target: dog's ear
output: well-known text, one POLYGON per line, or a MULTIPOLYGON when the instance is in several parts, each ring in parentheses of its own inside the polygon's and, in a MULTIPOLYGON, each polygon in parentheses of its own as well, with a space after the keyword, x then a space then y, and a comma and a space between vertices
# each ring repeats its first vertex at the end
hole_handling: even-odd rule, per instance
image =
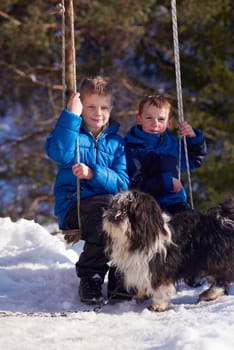
POLYGON ((152 240, 155 241, 159 235, 167 235, 164 225, 164 221, 162 215, 161 209, 160 208, 153 197, 147 194, 136 191, 132 193, 132 197, 131 204, 129 208, 129 220, 131 224, 131 232, 129 233, 131 236, 132 248, 135 249, 141 247, 142 249, 146 248, 146 249, 152 245, 152 240))

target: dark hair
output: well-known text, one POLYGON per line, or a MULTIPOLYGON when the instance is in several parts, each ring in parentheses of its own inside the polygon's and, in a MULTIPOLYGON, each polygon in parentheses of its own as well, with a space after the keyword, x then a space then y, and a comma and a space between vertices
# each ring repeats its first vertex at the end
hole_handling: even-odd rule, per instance
MULTIPOLYGON (((157 94, 159 95, 152 95, 146 96, 140 101, 139 106, 139 114, 141 115, 143 111, 145 104, 147 104, 155 106, 159 108, 165 107, 169 109, 169 110, 171 109, 171 105, 167 98, 163 95, 157 94)), ((171 117, 170 113, 169 116, 170 117, 171 117)))
POLYGON ((81 99, 82 100, 84 99, 85 95, 89 95, 94 94, 105 96, 110 95, 111 99, 113 94, 112 85, 108 77, 94 76, 92 77, 87 77, 82 80, 79 88, 81 99))

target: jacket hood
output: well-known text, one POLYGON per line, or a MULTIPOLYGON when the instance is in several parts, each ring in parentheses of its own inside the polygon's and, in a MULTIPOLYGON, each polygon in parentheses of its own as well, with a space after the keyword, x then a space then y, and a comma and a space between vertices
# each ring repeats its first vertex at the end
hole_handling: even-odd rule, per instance
POLYGON ((147 133, 143 131, 140 125, 136 125, 132 127, 131 127, 127 133, 125 137, 125 141, 128 143, 135 143, 135 144, 139 143, 140 144, 144 143, 145 144, 150 143, 154 143, 154 144, 159 142, 163 139, 168 136, 169 131, 167 130, 162 134, 153 134, 147 133))

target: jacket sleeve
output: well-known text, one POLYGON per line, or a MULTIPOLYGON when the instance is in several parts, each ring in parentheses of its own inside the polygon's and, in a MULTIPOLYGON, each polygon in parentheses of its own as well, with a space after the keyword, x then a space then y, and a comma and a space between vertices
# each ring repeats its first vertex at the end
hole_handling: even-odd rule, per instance
MULTIPOLYGON (((207 148, 205 140, 202 131, 198 129, 194 128, 195 134, 196 132, 196 137, 191 138, 187 137, 186 138, 187 148, 188 152, 189 166, 191 170, 200 167, 203 163, 207 154, 207 148)), ((185 154, 184 141, 183 143, 182 154, 181 163, 181 167, 182 171, 186 171, 186 161, 185 154)))
POLYGON ((82 118, 74 114, 68 110, 64 109, 61 114, 57 122, 53 131, 48 137, 46 141, 46 151, 48 156, 58 164, 66 164, 70 162, 74 157, 76 150, 76 140, 80 129, 81 121, 82 123, 82 118))

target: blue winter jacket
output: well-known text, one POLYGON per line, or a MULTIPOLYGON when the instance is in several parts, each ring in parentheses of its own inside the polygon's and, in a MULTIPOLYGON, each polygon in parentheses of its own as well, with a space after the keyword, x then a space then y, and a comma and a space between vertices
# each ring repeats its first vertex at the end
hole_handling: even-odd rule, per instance
MULTIPOLYGON (((179 166, 179 138, 170 134, 169 130, 162 134, 152 134, 144 132, 140 126, 136 125, 131 128, 125 137, 128 171, 133 187, 137 188, 154 196, 159 203, 164 207, 178 203, 186 202, 187 198, 185 189, 184 188, 178 193, 171 192, 173 188, 173 183, 172 178, 178 178, 179 166)), ((197 136, 193 138, 186 137, 189 162, 189 166, 190 170, 201 166, 207 153, 207 149, 203 134, 199 129, 193 129, 197 136)), ((182 141, 181 160, 181 171, 186 171, 186 162, 185 155, 184 144, 182 141)))
POLYGON ((129 185, 129 178, 126 171, 127 168, 124 141, 122 137, 117 134, 119 127, 118 123, 110 119, 108 126, 96 140, 86 127, 82 124, 82 118, 65 109, 61 114, 52 133, 48 137, 46 143, 46 151, 49 157, 58 164, 58 170, 54 187, 55 205, 55 214, 59 220, 59 227, 63 229, 63 221, 69 209, 77 200, 77 179, 72 172, 72 165, 77 164, 76 149, 77 137, 79 144, 79 161, 92 168, 94 175, 91 180, 80 180, 80 197, 81 199, 98 195, 107 194, 115 194, 121 190, 126 190, 129 185))

